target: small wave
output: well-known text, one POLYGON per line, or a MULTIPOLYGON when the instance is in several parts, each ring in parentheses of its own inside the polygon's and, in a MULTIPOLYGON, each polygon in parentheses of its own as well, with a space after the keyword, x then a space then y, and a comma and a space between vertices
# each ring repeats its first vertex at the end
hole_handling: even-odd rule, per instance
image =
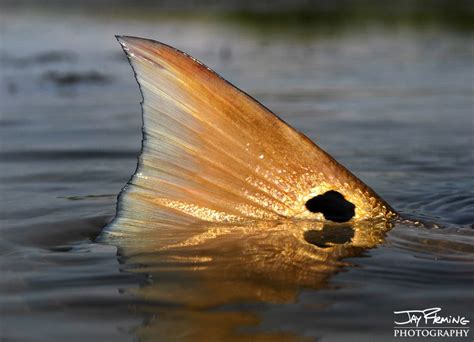
POLYGON ((40 150, 36 151, 32 150, 28 151, 4 151, 0 152, 0 157, 4 163, 9 162, 36 161, 44 161, 51 160, 51 162, 55 161, 74 160, 101 159, 127 159, 136 157, 137 153, 136 151, 96 150, 90 150, 83 149, 79 150, 60 150, 62 151, 54 150, 49 151, 47 150, 40 150))
POLYGON ((110 76, 105 75, 96 71, 82 72, 68 72, 48 71, 42 75, 41 80, 45 81, 50 82, 58 86, 71 86, 79 84, 104 84, 110 82, 111 79, 110 76))

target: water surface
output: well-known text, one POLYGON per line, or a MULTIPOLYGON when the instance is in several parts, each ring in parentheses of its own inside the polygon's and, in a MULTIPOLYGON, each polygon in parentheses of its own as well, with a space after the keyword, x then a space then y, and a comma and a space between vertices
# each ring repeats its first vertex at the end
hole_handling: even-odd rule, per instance
POLYGON ((122 341, 185 338, 215 340, 268 339, 295 340, 304 338, 328 341, 391 339, 393 332, 394 311, 439 306, 448 314, 469 316, 472 321, 474 262, 472 38, 469 34, 429 29, 366 27, 329 35, 262 35, 246 28, 217 21, 172 19, 142 22, 133 20, 10 12, 2 16, 0 116, 1 144, 1 223, 0 336, 7 341, 98 341, 111 340, 122 341), (314 253, 313 246, 326 239, 309 227, 293 228, 277 227, 233 229, 223 241, 218 239, 205 250, 194 248, 164 253, 119 254, 116 247, 94 241, 115 213, 116 195, 134 171, 141 140, 141 124, 138 87, 113 34, 139 35, 163 41, 190 53, 259 100, 319 144, 373 188, 397 210, 413 219, 434 222, 441 228, 427 228, 397 222, 393 227, 349 227, 330 239, 345 242, 358 228, 374 248, 334 248, 307 268, 308 263, 298 264, 298 254, 314 253))

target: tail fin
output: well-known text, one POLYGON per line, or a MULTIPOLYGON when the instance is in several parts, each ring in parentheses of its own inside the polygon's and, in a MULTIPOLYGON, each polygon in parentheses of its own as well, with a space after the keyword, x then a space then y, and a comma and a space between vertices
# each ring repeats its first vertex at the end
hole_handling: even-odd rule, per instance
POLYGON ((391 210, 375 193, 306 137, 292 128, 255 100, 220 77, 210 69, 192 57, 167 45, 147 39, 119 36, 118 39, 129 59, 142 94, 143 130, 143 144, 136 172, 120 195, 117 216, 106 232, 113 236, 123 236, 154 227, 158 223, 167 226, 185 226, 199 221, 240 223, 255 220, 279 220, 285 218, 324 218, 318 213, 311 213, 304 204, 311 198, 331 190, 337 191, 356 206, 354 220, 385 215, 391 210))

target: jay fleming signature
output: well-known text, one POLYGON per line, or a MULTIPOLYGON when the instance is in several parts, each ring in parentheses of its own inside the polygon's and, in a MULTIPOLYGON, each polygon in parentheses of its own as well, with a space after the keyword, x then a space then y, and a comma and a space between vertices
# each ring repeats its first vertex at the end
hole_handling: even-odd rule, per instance
POLYGON ((470 321, 463 316, 443 316, 438 314, 442 309, 438 307, 435 307, 422 310, 413 310, 395 311, 394 314, 397 315, 397 319, 406 319, 403 321, 395 321, 394 323, 397 325, 413 325, 417 327, 421 324, 432 326, 439 325, 449 325, 466 326, 470 321))

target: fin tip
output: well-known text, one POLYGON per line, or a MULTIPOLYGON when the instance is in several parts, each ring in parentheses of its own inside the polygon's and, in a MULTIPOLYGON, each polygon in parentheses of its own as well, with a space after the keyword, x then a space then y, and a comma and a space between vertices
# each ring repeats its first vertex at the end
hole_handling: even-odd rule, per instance
POLYGON ((119 43, 123 46, 132 44, 135 42, 133 41, 137 41, 141 40, 141 41, 145 40, 145 39, 137 37, 125 35, 115 35, 115 37, 119 43))

